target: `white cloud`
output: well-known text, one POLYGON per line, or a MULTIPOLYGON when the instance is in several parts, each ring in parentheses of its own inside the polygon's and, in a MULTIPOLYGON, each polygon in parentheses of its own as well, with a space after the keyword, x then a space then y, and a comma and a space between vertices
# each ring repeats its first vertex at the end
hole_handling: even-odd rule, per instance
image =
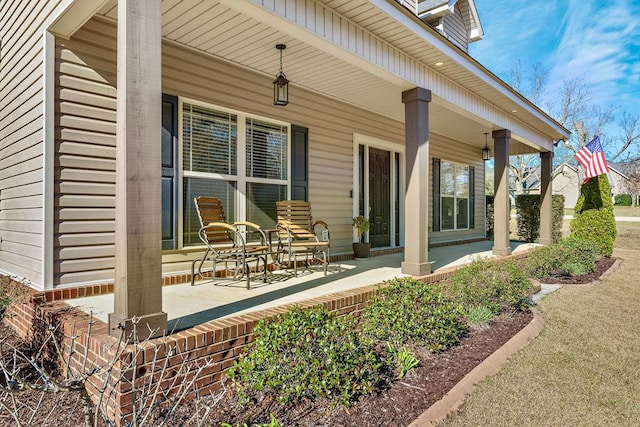
POLYGON ((551 69, 551 81, 559 85, 562 80, 575 77, 584 79, 592 88, 593 100, 609 104, 616 102, 616 95, 626 93, 630 82, 638 82, 638 62, 640 54, 636 39, 639 32, 640 7, 624 0, 619 0, 607 3, 581 0, 571 0, 563 25, 563 35, 554 55, 549 58, 554 65, 551 69))

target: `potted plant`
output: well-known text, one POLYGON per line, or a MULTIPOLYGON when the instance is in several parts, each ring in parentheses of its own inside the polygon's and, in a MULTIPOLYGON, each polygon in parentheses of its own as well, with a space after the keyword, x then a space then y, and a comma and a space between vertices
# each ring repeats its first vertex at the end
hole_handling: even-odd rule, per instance
POLYGON ((358 241, 353 243, 354 257, 356 259, 365 259, 369 257, 370 253, 370 243, 365 243, 365 235, 370 229, 370 223, 368 219, 361 215, 353 218, 352 224, 357 230, 358 241))

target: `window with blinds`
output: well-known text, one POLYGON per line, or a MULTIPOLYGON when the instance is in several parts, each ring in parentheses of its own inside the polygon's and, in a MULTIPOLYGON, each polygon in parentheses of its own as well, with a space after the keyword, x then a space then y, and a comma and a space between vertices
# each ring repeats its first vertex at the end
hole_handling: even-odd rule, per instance
POLYGON ((447 161, 441 161, 440 166, 441 230, 446 230, 467 229, 469 226, 469 167, 467 166, 447 161))
POLYGON ((183 103, 183 168, 187 171, 233 175, 237 174, 237 116, 196 105, 183 103))
POLYGON ((199 245, 198 232, 200 226, 193 201, 194 197, 201 195, 216 197, 222 201, 228 222, 247 220, 258 224, 264 228, 274 228, 276 218, 276 202, 288 198, 289 181, 289 126, 257 119, 241 112, 231 113, 192 103, 183 102, 182 114, 183 192, 183 245, 199 245), (244 125, 246 130, 238 134, 239 124, 244 125), (238 171, 247 171, 242 176, 238 171))
POLYGON ((247 145, 246 152, 247 176, 255 178, 263 178, 283 180, 287 179, 287 128, 283 126, 271 124, 248 118, 246 128, 246 141, 247 145))

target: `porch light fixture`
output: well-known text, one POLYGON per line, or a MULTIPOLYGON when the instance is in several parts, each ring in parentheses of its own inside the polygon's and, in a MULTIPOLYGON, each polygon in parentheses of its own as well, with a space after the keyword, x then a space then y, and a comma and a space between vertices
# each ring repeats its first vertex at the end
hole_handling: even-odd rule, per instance
POLYGON ((274 86, 274 105, 285 106, 288 104, 288 85, 289 81, 283 72, 282 61, 282 51, 286 48, 286 44, 277 44, 276 47, 280 52, 280 70, 276 76, 276 78, 273 82, 274 86))
POLYGON ((485 162, 486 161, 490 160, 490 152, 487 141, 488 133, 484 133, 485 137, 485 146, 482 150, 482 158, 485 162))

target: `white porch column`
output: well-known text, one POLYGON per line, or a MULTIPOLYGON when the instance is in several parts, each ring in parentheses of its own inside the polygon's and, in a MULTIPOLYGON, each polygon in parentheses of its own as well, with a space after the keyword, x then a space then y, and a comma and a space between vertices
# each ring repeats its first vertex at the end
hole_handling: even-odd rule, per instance
POLYGON ((128 338, 133 329, 132 318, 138 319, 137 330, 139 339, 163 334, 167 327, 167 314, 162 312, 161 249, 161 39, 161 5, 157 0, 118 0, 117 65, 117 128, 116 151, 116 203, 114 312, 109 314, 109 326, 111 335, 119 335, 123 330, 128 338))
POLYGON ((509 239, 510 206, 509 199, 509 144, 511 133, 508 129, 504 129, 491 132, 494 142, 494 238, 493 254, 501 256, 509 255, 511 251, 509 239))
POLYGON ((553 152, 540 152, 541 164, 541 193, 540 222, 540 230, 539 243, 544 244, 549 244, 553 243, 552 228, 552 207, 553 203, 552 198, 552 168, 553 152))
POLYGON ((405 239, 404 260, 401 267, 402 273, 417 276, 422 276, 431 273, 431 266, 428 260, 428 206, 430 192, 428 188, 429 166, 429 103, 431 99, 431 91, 426 89, 417 87, 402 93, 402 101, 405 105, 405 136, 406 170, 405 219, 405 239))

